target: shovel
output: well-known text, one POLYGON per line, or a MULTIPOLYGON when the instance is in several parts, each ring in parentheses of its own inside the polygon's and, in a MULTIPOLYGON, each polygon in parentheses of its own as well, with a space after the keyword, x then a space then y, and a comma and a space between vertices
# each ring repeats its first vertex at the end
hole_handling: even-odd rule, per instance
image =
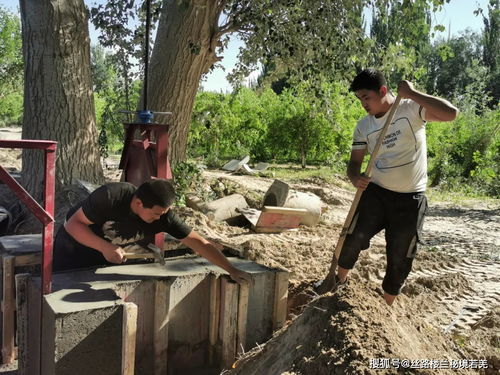
MULTIPOLYGON (((321 284, 317 289, 318 293, 323 294, 333 290, 336 286, 335 275, 339 257, 354 216, 363 192, 362 188, 358 188, 345 221, 338 240, 328 274, 321 284)), ((374 165, 382 142, 393 119, 395 113, 402 98, 398 95, 395 100, 391 108, 385 123, 381 131, 378 139, 370 158, 368 165, 364 174, 368 177, 371 177, 371 173, 374 165)))

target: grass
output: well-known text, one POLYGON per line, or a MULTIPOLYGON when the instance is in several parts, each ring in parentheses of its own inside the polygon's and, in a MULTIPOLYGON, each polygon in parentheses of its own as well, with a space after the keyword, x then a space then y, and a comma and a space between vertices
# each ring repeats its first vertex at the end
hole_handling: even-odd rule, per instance
POLYGON ((298 165, 277 165, 275 166, 271 165, 268 169, 260 173, 261 176, 271 178, 291 180, 318 180, 318 183, 323 183, 346 188, 352 187, 346 176, 340 172, 328 167, 318 166, 320 167, 310 167, 302 168, 298 165))
POLYGON ((453 204, 465 207, 471 208, 475 206, 479 203, 489 208, 495 209, 500 207, 500 199, 495 198, 469 190, 446 190, 439 187, 427 188, 426 194, 430 201, 434 203, 441 202, 453 203, 453 204))
MULTIPOLYGON (((354 191, 355 189, 346 176, 345 171, 341 171, 328 167, 318 166, 310 166, 304 169, 297 165, 289 164, 291 165, 272 165, 265 171, 260 174, 265 177, 292 180, 300 180, 315 179, 319 180, 318 182, 332 185, 354 191)), ((466 207, 473 207, 479 203, 491 208, 496 208, 500 207, 500 199, 487 196, 471 189, 460 189, 452 190, 436 187, 427 189, 426 194, 431 202, 447 202, 466 207)))

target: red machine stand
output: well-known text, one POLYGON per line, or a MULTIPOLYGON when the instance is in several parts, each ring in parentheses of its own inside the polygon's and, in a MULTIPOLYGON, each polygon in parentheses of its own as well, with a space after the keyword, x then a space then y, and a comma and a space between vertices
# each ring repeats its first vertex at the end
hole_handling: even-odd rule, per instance
POLYGON ((168 179, 172 179, 172 175, 170 165, 168 158, 169 125, 165 124, 145 123, 125 123, 125 142, 120 161, 119 168, 123 170, 122 180, 138 186, 152 177, 168 179))
MULTIPOLYGON (((147 123, 124 123, 125 129, 125 142, 120 161, 119 168, 123 170, 122 181, 126 181, 138 186, 152 177, 167 179, 172 179, 172 174, 168 157, 169 125, 165 124, 147 123)), ((164 249, 164 233, 158 233, 155 237, 155 245, 161 249, 164 249)))

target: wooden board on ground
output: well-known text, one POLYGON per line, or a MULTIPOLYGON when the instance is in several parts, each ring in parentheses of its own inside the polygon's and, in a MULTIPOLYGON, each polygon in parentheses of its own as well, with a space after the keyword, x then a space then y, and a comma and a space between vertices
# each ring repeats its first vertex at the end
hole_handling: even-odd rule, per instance
POLYGON ((239 210, 242 214, 252 225, 252 230, 258 233, 267 233, 280 232, 284 230, 296 228, 300 225, 301 217, 307 214, 307 209, 302 209, 288 208, 269 206, 264 206, 262 211, 251 209, 239 210))

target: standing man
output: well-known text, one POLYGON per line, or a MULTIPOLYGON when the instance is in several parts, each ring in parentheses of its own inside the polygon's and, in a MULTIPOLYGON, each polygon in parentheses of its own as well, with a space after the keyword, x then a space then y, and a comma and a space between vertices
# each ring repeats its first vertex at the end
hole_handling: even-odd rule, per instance
POLYGON ((184 244, 211 262, 227 271, 232 279, 239 283, 251 280, 249 274, 234 267, 213 244, 201 236, 178 217, 171 208, 175 198, 174 188, 168 180, 156 179, 145 182, 138 188, 131 184, 124 182, 109 183, 100 187, 93 192, 82 202, 68 211, 67 220, 57 233, 54 245, 53 267, 54 271, 113 264, 120 264, 124 262, 124 247, 139 243, 145 246, 152 241, 156 233, 166 232, 178 239, 184 244))
POLYGON ((398 86, 398 93, 402 99, 382 143, 370 179, 361 172, 361 167, 366 154, 372 152, 395 98, 389 91, 384 76, 374 69, 366 69, 359 73, 352 82, 350 88, 355 94, 368 114, 358 122, 354 132, 352 149, 347 171, 347 175, 355 187, 364 190, 340 255, 338 260, 337 281, 341 284, 345 283, 349 272, 354 266, 359 256, 360 251, 368 248, 372 237, 385 228, 387 265, 386 272, 382 285, 385 301, 391 306, 400 291, 411 269, 427 205, 427 200, 424 194, 427 181, 427 156, 425 127, 427 121, 453 121, 458 113, 457 108, 445 100, 417 91, 409 81, 401 81, 398 86))

